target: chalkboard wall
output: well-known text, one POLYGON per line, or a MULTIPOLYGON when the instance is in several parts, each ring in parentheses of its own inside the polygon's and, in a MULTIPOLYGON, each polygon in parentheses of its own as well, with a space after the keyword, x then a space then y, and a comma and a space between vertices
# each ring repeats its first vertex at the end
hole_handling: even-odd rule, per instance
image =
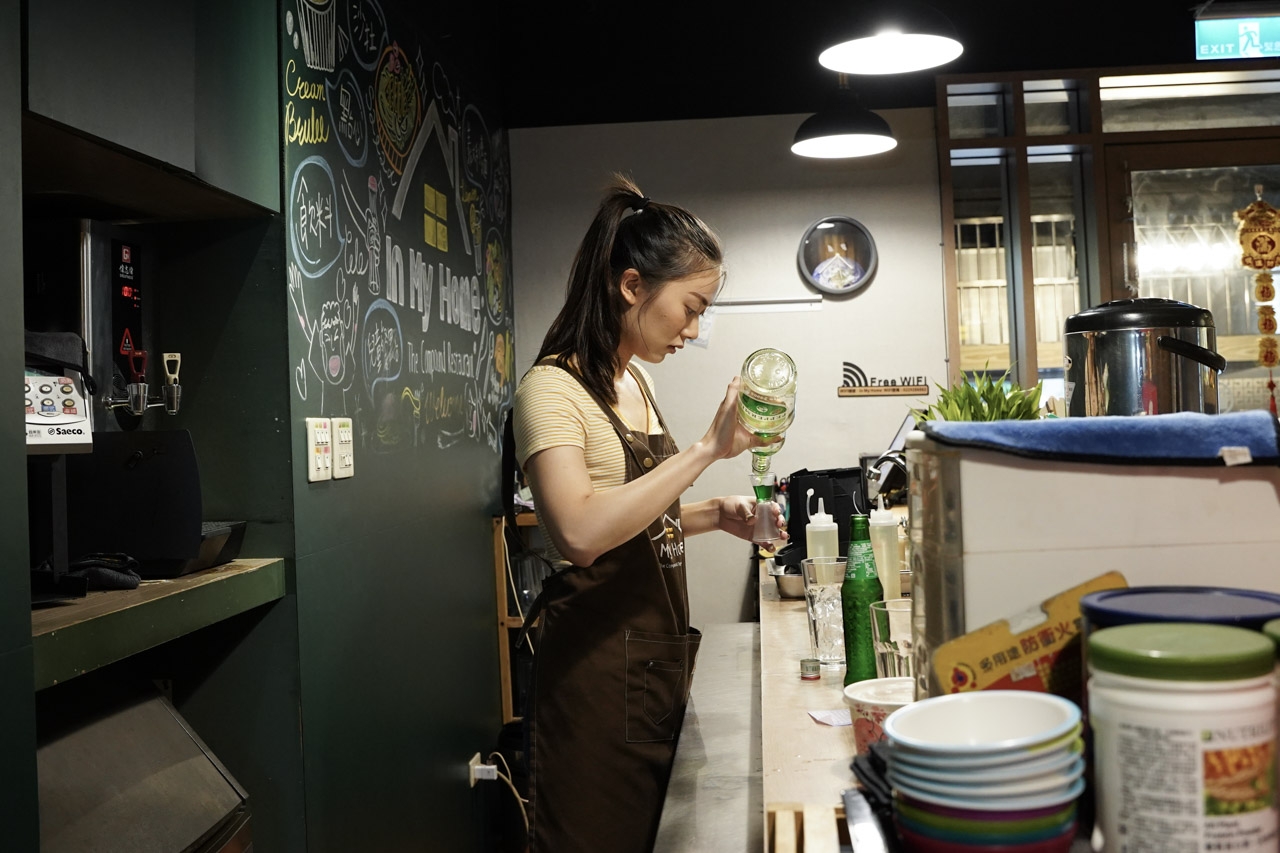
POLYGON ((495 748, 500 722, 490 517, 497 511, 501 429, 513 392, 509 171, 506 136, 483 68, 484 14, 497 14, 497 5, 473 3, 465 14, 407 2, 359 0, 282 0, 280 10, 284 204, 289 332, 298 619, 308 850, 484 849, 496 786, 468 788, 466 759, 495 748), (304 417, 354 418, 355 477, 307 484, 304 417), (452 30, 460 16, 474 25, 452 30))

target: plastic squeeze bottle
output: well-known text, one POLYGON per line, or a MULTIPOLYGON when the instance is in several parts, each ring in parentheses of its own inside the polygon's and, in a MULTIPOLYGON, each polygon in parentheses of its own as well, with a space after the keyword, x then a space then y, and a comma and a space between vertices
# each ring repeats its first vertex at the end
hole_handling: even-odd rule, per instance
MULTIPOLYGON (((818 497, 818 511, 811 514, 805 528, 806 556, 812 558, 829 557, 833 558, 841 556, 839 549, 838 529, 832 515, 825 512, 823 497, 818 497)), ((809 488, 806 495, 807 503, 812 501, 814 490, 809 488)))
POLYGON ((901 597, 901 583, 897 520, 892 512, 884 508, 883 493, 878 496, 879 508, 871 510, 869 518, 869 531, 877 573, 883 589, 883 596, 886 601, 901 597))

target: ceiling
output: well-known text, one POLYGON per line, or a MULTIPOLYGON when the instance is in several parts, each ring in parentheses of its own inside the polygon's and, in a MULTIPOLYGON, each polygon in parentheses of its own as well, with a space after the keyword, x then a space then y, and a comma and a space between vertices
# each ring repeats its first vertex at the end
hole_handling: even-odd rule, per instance
MULTIPOLYGON (((836 75, 818 65, 815 57, 863 0, 739 0, 732 2, 641 0, 582 2, 572 0, 558 3, 510 3, 498 33, 503 59, 503 112, 507 127, 524 127, 814 112, 836 85, 836 75)), ((938 69, 888 77, 850 77, 850 84, 872 109, 934 105, 934 73, 951 74, 1181 64, 1193 62, 1193 0, 931 0, 932 5, 953 19, 966 50, 960 58, 938 69)))

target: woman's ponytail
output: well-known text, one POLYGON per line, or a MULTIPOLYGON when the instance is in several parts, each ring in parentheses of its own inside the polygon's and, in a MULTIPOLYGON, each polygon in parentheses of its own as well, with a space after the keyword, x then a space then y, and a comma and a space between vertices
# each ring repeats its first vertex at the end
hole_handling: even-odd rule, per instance
POLYGON ((626 305, 617 286, 625 269, 635 269, 652 292, 667 282, 721 264, 722 252, 718 239, 702 222, 682 208, 651 202, 627 176, 615 175, 577 251, 570 272, 566 302, 547 333, 535 362, 553 356, 558 367, 572 366, 582 378, 586 387, 611 404, 617 401, 614 380, 619 366, 617 352, 626 305))

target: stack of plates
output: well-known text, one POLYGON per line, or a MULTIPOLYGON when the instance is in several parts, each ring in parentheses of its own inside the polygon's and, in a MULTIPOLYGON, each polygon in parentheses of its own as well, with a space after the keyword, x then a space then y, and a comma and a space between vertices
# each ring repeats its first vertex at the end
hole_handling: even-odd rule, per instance
POLYGON ((908 849, 922 853, 1066 853, 1075 835, 1076 800, 1084 789, 1080 710, 1074 703, 1053 695, 1026 691, 979 691, 924 699, 897 710, 884 721, 888 745, 888 779, 895 791, 895 821, 908 849))

